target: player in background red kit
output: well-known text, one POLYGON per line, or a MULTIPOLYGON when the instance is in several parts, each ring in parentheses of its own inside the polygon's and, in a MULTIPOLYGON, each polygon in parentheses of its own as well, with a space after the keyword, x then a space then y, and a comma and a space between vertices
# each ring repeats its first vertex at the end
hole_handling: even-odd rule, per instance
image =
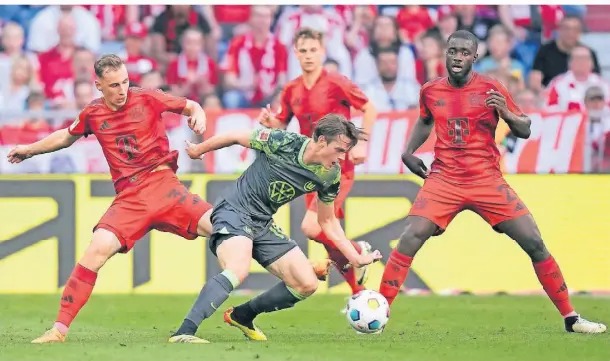
POLYGON ((477 58, 478 40, 472 33, 460 29, 449 37, 446 53, 446 65, 449 76, 435 79, 424 84, 420 92, 420 114, 402 157, 404 164, 415 174, 425 179, 424 184, 411 208, 406 227, 397 247, 391 254, 385 268, 379 291, 392 303, 406 279, 413 257, 429 237, 442 233, 457 214, 466 209, 476 212, 497 231, 506 234, 515 241, 531 258, 534 270, 544 290, 564 318, 565 327, 568 332, 589 333, 603 333, 606 329, 605 325, 588 321, 578 315, 570 303, 568 289, 558 265, 545 246, 534 218, 524 204, 503 178, 499 165, 500 155, 494 140, 495 132, 499 119, 503 119, 516 137, 527 139, 530 135, 531 119, 519 109, 505 87, 499 82, 489 77, 472 71, 472 64, 477 58), (437 136, 435 147, 435 159, 429 172, 421 159, 412 155, 428 138, 433 127, 437 136))
POLYGON ((109 166, 117 195, 110 207, 93 230, 93 236, 90 244, 74 269, 64 289, 56 322, 53 327, 31 343, 63 342, 73 320, 90 297, 99 271, 109 258, 118 253, 127 253, 136 242, 152 229, 172 233, 191 240, 201 236, 207 236, 211 230, 210 215, 212 206, 189 192, 176 176, 178 152, 170 150, 165 128, 161 119, 161 113, 168 111, 189 116, 189 126, 201 135, 205 129, 206 116, 199 104, 185 98, 177 97, 159 91, 129 88, 128 72, 122 60, 117 55, 104 55, 95 64, 96 86, 103 96, 89 104, 80 114, 69 128, 59 130, 33 144, 16 146, 8 155, 9 162, 18 163, 33 156, 56 151, 68 147, 83 136, 94 134, 101 146, 109 166))
MULTIPOLYGON (((322 33, 305 28, 298 31, 294 38, 294 48, 295 54, 300 63, 303 74, 290 82, 285 86, 281 95, 279 114, 272 114, 269 106, 262 110, 258 120, 266 127, 285 129, 294 115, 299 122, 301 134, 311 137, 317 121, 328 113, 341 114, 350 120, 351 106, 363 112, 363 130, 369 135, 377 115, 374 106, 357 86, 343 75, 327 73, 323 68, 323 60, 325 53, 322 33)), ((316 193, 305 194, 307 211, 302 223, 302 230, 306 236, 324 245, 332 261, 350 286, 353 294, 360 292, 366 279, 368 266, 357 269, 344 268, 350 263, 322 231, 317 219, 317 198, 316 193)), ((342 174, 340 192, 335 202, 337 218, 344 218, 343 204, 354 183, 354 168, 365 161, 367 153, 367 141, 360 141, 352 150, 346 158, 342 160, 341 167, 342 174)), ((365 254, 371 250, 371 245, 364 241, 352 242, 358 253, 365 254)))

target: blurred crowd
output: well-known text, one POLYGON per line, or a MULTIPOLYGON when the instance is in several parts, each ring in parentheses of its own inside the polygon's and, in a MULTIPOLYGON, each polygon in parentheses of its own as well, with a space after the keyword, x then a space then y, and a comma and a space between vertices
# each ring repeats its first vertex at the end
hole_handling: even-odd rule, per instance
MULTIPOLYGON (((610 84, 600 74, 600 68, 595 51, 583 45, 579 39, 585 28, 583 17, 589 6, 533 5, 448 5, 434 6, 404 5, 265 6, 261 5, 100 5, 80 6, 58 5, 1 5, 0 10, 0 125, 17 122, 34 129, 52 126, 45 117, 54 111, 79 110, 99 94, 93 84, 93 62, 102 53, 118 53, 128 65, 132 84, 144 87, 159 88, 199 101, 208 110, 252 108, 275 103, 284 83, 300 75, 300 69, 292 50, 292 36, 299 27, 310 27, 324 32, 326 52, 325 68, 348 76, 361 87, 381 112, 412 109, 418 107, 418 91, 422 84, 431 79, 445 74, 444 49, 447 37, 459 28, 469 30, 481 39, 475 70, 488 74, 502 81, 522 108, 528 110, 587 110, 597 115, 607 112, 610 96, 610 84), (24 111, 29 111, 27 120, 23 118, 24 111)), ((600 122, 597 132, 609 132, 600 122)))

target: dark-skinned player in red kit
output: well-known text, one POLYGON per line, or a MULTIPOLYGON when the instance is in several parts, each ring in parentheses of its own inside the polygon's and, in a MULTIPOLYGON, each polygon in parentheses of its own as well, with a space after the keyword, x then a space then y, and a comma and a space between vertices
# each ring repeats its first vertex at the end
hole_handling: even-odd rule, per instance
MULTIPOLYGON (((327 114, 332 113, 341 114, 350 120, 352 107, 363 112, 362 128, 369 135, 377 115, 374 106, 357 86, 343 75, 328 73, 323 68, 323 61, 325 53, 323 35, 319 32, 306 28, 301 28, 294 37, 294 51, 302 69, 302 75, 287 83, 280 96, 280 108, 277 114, 273 114, 269 106, 263 109, 259 117, 260 123, 267 127, 285 129, 294 116, 299 122, 301 134, 311 137, 317 121, 327 114)), ((351 288, 353 295, 364 289, 363 285, 368 275, 368 265, 357 269, 345 267, 350 263, 324 233, 317 221, 317 201, 316 193, 310 193, 305 196, 307 211, 302 223, 302 230, 308 238, 323 244, 333 262, 351 288)), ((335 202, 337 218, 344 218, 343 204, 354 183, 354 167, 365 162, 367 151, 367 141, 360 141, 341 162, 342 175, 340 192, 335 202)), ((351 242, 360 254, 365 254, 371 251, 370 243, 362 241, 351 242)))
POLYGON ((175 234, 190 240, 211 234, 210 216, 212 209, 211 205, 189 191, 176 176, 178 152, 170 150, 164 124, 161 119, 161 113, 168 111, 189 116, 189 126, 201 135, 205 129, 206 115, 199 104, 185 98, 173 96, 160 91, 129 87, 129 75, 122 60, 115 55, 104 55, 95 64, 96 86, 102 93, 102 97, 95 100, 85 107, 70 127, 59 130, 33 144, 16 146, 8 155, 9 162, 18 163, 35 155, 53 152, 70 146, 83 136, 94 135, 99 142, 109 166, 117 195, 110 207, 94 228, 91 242, 75 267, 63 291, 59 313, 53 327, 31 343, 47 343, 64 342, 70 326, 80 310, 87 302, 93 290, 99 271, 107 261, 117 253, 126 253, 147 233, 152 229, 175 234))
POLYGON ((424 185, 419 192, 406 220, 406 226, 398 245, 392 252, 386 264, 380 287, 380 293, 386 297, 389 303, 393 302, 406 278, 414 256, 430 237, 441 234, 457 214, 466 208, 478 214, 496 230, 509 236, 524 250, 531 259, 535 273, 545 292, 563 317, 566 331, 581 333, 601 333, 606 331, 606 325, 589 321, 577 314, 571 304, 567 286, 558 265, 545 246, 535 220, 525 205, 504 179, 499 166, 500 156, 494 138, 496 127, 500 118, 504 120, 516 137, 527 139, 530 135, 530 118, 519 109, 505 87, 499 82, 487 76, 472 71, 472 65, 477 59, 478 40, 471 32, 460 30, 449 36, 446 53, 446 64, 448 76, 429 81, 420 89, 420 113, 402 158, 404 163, 412 172, 425 180, 424 185), (413 155, 429 136, 433 128, 436 134, 435 157, 429 172, 422 160, 413 155))

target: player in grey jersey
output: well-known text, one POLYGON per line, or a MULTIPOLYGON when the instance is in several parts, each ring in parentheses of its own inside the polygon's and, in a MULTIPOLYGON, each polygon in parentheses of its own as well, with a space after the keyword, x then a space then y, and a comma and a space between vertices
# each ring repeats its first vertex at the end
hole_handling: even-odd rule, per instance
POLYGON ((362 256, 358 254, 347 238, 339 222, 335 217, 334 202, 340 187, 340 169, 339 162, 364 134, 342 115, 330 114, 319 120, 311 138, 299 134, 277 129, 261 129, 250 132, 233 132, 214 136, 198 145, 188 144, 187 150, 192 159, 202 158, 203 154, 232 145, 237 144, 257 150, 256 160, 216 202, 211 218, 213 228, 209 243, 211 250, 218 258, 223 272, 206 282, 197 299, 178 331, 168 341, 174 343, 207 343, 207 341, 194 336, 201 322, 212 315, 231 293, 248 275, 252 258, 283 281, 244 304, 226 311, 224 315, 225 322, 240 329, 251 340, 265 341, 266 337, 253 323, 254 318, 260 313, 277 311, 291 307, 315 292, 319 281, 307 258, 297 245, 274 224, 272 217, 281 206, 306 193, 317 191, 319 200, 318 217, 321 228, 335 243, 354 267, 367 265, 382 258, 379 250, 362 256))

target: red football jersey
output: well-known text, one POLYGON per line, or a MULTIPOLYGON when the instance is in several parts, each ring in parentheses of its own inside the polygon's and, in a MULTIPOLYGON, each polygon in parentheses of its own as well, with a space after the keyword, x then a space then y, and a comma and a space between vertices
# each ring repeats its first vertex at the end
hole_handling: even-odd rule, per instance
MULTIPOLYGON (((284 88, 280 100, 280 111, 275 117, 282 122, 287 124, 295 116, 299 122, 301 134, 311 137, 317 121, 325 115, 331 113, 340 114, 349 119, 351 118, 351 107, 362 110, 368 99, 359 87, 343 75, 336 73, 329 73, 325 69, 311 89, 306 89, 302 75, 289 82, 284 88)), ((353 172, 355 166, 350 160, 341 164, 343 173, 353 172)))
POLYGON ((95 135, 102 148, 105 157, 108 163, 117 194, 130 185, 139 182, 140 178, 160 165, 168 163, 175 172, 177 168, 178 151, 170 151, 169 143, 164 124, 160 117, 163 112, 181 113, 186 105, 186 98, 172 96, 159 90, 147 90, 139 88, 130 88, 128 92, 127 103, 121 108, 115 111, 111 110, 104 102, 102 98, 97 99, 84 108, 69 129, 70 134, 80 136, 95 135))
POLYGON ((431 168, 431 175, 437 174, 450 182, 459 183, 483 182, 491 178, 501 177, 500 160, 500 154, 495 141, 495 132, 500 118, 494 108, 486 106, 487 91, 495 90, 504 95, 509 110, 518 115, 522 113, 503 84, 488 76, 473 72, 471 80, 462 88, 458 89, 453 87, 449 82, 448 77, 438 78, 427 83, 420 89, 420 114, 422 118, 432 117, 437 138, 435 146, 435 158, 431 168))
POLYGON ((300 123, 301 134, 311 136, 317 122, 323 116, 330 113, 340 114, 350 119, 350 107, 362 110, 368 99, 361 89, 349 79, 338 73, 329 73, 325 69, 311 89, 306 89, 302 75, 286 84, 281 94, 280 103, 281 108, 276 118, 284 123, 288 123, 294 115, 300 123))

